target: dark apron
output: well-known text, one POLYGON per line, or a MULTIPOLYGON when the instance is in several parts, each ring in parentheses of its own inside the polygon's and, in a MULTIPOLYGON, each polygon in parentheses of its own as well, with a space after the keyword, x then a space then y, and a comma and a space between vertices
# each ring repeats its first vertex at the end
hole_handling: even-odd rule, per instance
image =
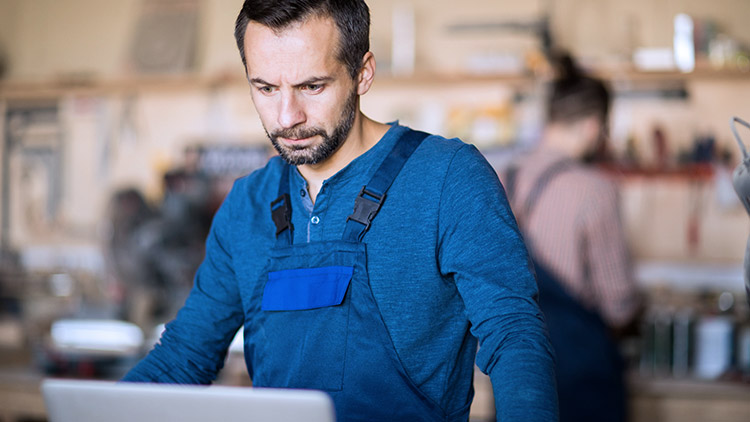
POLYGON ((292 244, 291 205, 289 194, 289 165, 284 168, 279 190, 279 198, 272 203, 272 215, 277 227, 277 242, 271 253, 265 276, 253 291, 252 303, 261 303, 261 309, 246 328, 245 360, 251 363, 253 386, 265 387, 315 389, 326 391, 334 400, 338 421, 421 421, 468 420, 469 406, 449 418, 435 402, 423 394, 407 374, 397 354, 372 292, 367 271, 367 245, 362 240, 385 197, 385 193, 411 154, 427 135, 420 132, 410 131, 400 139, 373 177, 356 198, 354 213, 348 217, 342 240, 292 244))
MULTIPOLYGON (((627 416, 625 383, 623 377, 624 363, 610 331, 598 313, 584 306, 564 289, 562 283, 556 275, 537 260, 533 259, 539 293, 539 305, 545 317, 556 358, 556 372, 560 422, 624 422, 627 416)), ((535 183, 524 204, 522 216, 529 217, 544 189, 554 177, 570 168, 572 164, 567 161, 560 161, 547 168, 535 183)), ((512 197, 515 189, 515 175, 516 169, 512 167, 508 172, 506 190, 508 197, 512 197)), ((533 256, 533 245, 526 245, 533 256)))
POLYGON ((539 288, 539 303, 549 329, 550 340, 556 354, 556 372, 558 388, 560 422, 621 422, 626 420, 626 395, 623 377, 624 364, 616 345, 599 314, 586 308, 564 290, 556 276, 539 263, 535 262, 536 277, 539 288))

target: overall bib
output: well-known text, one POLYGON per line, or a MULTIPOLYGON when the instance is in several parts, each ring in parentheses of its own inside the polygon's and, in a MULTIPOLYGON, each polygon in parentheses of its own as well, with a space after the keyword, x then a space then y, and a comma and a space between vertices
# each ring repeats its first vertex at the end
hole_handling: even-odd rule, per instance
MULTIPOLYGON (((272 216, 277 228, 276 245, 271 251, 264 278, 257 283, 251 302, 260 305, 245 328, 245 353, 254 386, 315 389, 326 391, 334 400, 338 421, 424 421, 449 420, 439 405, 420 391, 406 372, 397 354, 372 292, 367 271, 367 245, 362 239, 385 198, 386 192, 410 155, 428 134, 411 131, 402 137, 355 200, 354 213, 348 217, 342 240, 293 244, 289 190, 289 165, 283 170, 279 188, 279 198, 272 203, 272 216)), ((468 409, 457 420, 468 420, 468 409)))

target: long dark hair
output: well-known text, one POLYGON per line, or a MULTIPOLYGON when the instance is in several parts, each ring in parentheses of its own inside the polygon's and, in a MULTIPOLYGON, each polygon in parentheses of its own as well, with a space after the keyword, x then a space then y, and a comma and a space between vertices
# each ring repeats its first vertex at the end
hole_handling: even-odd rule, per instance
POLYGON ((336 24, 339 31, 338 59, 346 65, 352 78, 356 78, 362 65, 362 59, 369 50, 369 34, 370 18, 369 9, 364 0, 246 0, 243 5, 235 23, 235 37, 243 64, 246 68, 246 61, 244 47, 244 37, 247 26, 250 21, 254 21, 266 26, 275 30, 281 30, 293 23, 302 21, 312 16, 324 16, 331 17, 336 24))

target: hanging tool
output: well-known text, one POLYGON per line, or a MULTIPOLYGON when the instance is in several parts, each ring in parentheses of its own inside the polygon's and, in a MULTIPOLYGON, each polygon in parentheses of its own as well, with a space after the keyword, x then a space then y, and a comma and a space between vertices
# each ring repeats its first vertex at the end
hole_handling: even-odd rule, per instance
MULTIPOLYGON (((730 123, 731 128, 742 152, 742 160, 735 169, 733 175, 733 183, 735 190, 749 215, 750 215, 750 157, 744 144, 736 128, 735 123, 739 123, 750 130, 750 125, 749 123, 737 117, 733 117, 730 123)), ((750 302, 750 238, 749 236, 744 258, 744 278, 748 301, 750 302)))

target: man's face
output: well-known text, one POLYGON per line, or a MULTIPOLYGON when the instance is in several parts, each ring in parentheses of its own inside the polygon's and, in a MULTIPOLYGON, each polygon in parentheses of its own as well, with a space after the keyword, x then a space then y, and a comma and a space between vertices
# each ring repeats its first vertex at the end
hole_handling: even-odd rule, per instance
POLYGON ((324 161, 334 153, 346 139, 353 124, 358 108, 358 98, 355 84, 343 63, 337 59, 338 31, 333 21, 329 18, 313 17, 301 23, 296 23, 278 33, 271 29, 255 22, 249 22, 245 36, 245 48, 248 78, 251 84, 251 94, 265 130, 279 154, 288 162, 295 165, 316 164, 324 161))

